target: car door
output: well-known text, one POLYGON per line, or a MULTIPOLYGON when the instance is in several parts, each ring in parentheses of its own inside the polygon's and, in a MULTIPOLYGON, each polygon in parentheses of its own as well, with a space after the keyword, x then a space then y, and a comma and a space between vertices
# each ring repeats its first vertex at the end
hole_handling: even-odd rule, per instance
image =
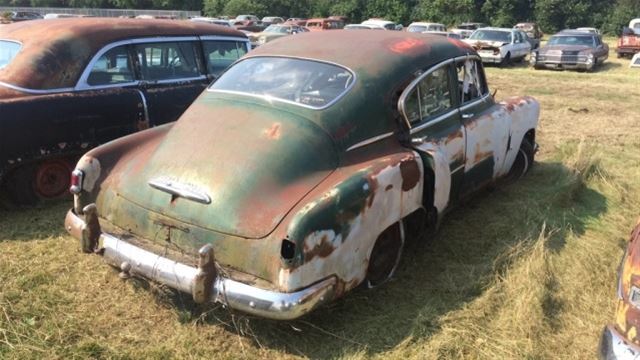
MULTIPOLYGON (((436 188, 434 201, 434 205, 440 213, 456 201, 463 178, 465 147, 465 135, 455 103, 455 76, 453 68, 453 61, 446 61, 422 74, 407 87, 400 99, 400 108, 409 126, 412 146, 421 156, 425 164, 431 164, 435 173, 435 185, 425 182, 425 186, 432 186, 436 188)), ((434 190, 427 187, 424 192, 428 194, 434 190)))
POLYGON ((509 119, 502 107, 494 102, 487 85, 481 60, 476 56, 472 56, 460 59, 456 63, 456 71, 459 88, 459 112, 464 130, 466 143, 465 150, 464 178, 461 192, 463 196, 492 181, 496 176, 504 161, 509 141, 509 119))
POLYGON ((170 122, 175 121, 207 86, 209 81, 205 73, 198 48, 199 44, 197 37, 184 37, 180 38, 161 38, 138 41, 132 45, 138 67, 138 74, 140 81, 140 89, 143 93, 147 102, 150 126, 155 126, 170 122))
POLYGON ((201 38, 202 52, 206 70, 210 80, 213 80, 217 78, 235 61, 246 54, 250 49, 250 44, 248 41, 239 39, 233 39, 211 36, 203 36, 201 38))

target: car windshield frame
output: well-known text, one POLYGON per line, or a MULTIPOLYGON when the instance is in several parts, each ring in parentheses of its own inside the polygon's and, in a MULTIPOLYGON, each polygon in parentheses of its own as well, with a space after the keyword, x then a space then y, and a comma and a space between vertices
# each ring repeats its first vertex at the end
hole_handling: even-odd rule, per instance
POLYGON ((21 50, 23 45, 18 41, 6 39, 0 39, 0 71, 10 64, 11 64, 21 50), (6 50, 6 55, 4 54, 6 50))
POLYGON ((477 29, 469 38, 469 40, 487 41, 498 42, 508 43, 512 43, 514 38, 513 36, 513 32, 511 31, 502 30, 484 29, 477 29), (488 38, 477 38, 477 34, 481 34, 479 33, 495 34, 494 35, 500 34, 498 33, 506 34, 506 36, 512 38, 505 41, 504 39, 488 38))
MULTIPOLYGON (((348 67, 337 63, 310 58, 287 56, 269 55, 267 56, 251 56, 238 60, 235 64, 231 66, 217 79, 207 88, 207 92, 216 92, 233 94, 263 99, 269 102, 276 101, 314 110, 323 110, 330 107, 339 101, 350 92, 357 82, 358 78, 355 72, 348 67), (327 69, 331 67, 346 71, 350 77, 347 81, 343 90, 325 104, 320 106, 316 106, 293 100, 283 98, 264 93, 258 93, 233 89, 219 88, 214 88, 222 82, 220 81, 226 81, 225 76, 233 72, 235 68, 242 65, 247 62, 256 60, 260 60, 264 61, 266 59, 287 60, 291 60, 295 62, 306 62, 320 64, 327 66, 327 69)), ((255 84, 257 79, 253 76, 251 83, 255 84)), ((246 74, 243 70, 240 74, 246 74)), ((334 75, 338 75, 337 71, 334 75)), ((291 74, 291 71, 286 72, 291 74)))
POLYGON ((585 33, 584 35, 580 34, 572 35, 555 35, 551 36, 547 42, 547 46, 588 46, 594 48, 597 46, 595 41, 594 36, 589 33, 585 33), (565 40, 568 38, 586 38, 590 39, 590 44, 582 43, 574 43, 560 42, 559 39, 565 40))

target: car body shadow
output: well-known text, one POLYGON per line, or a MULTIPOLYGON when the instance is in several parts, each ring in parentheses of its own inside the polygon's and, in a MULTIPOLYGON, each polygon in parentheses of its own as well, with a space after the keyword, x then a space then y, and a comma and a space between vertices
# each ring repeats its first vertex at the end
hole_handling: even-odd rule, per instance
POLYGON ((0 242, 5 241, 26 241, 39 240, 63 235, 66 233, 63 225, 64 215, 71 206, 70 200, 66 198, 44 202, 35 207, 28 207, 11 209, 0 209, 0 242))

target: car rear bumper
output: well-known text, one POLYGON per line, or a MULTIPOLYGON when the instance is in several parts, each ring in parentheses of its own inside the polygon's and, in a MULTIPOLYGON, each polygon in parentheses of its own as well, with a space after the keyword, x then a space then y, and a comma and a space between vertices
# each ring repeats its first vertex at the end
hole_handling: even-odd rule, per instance
POLYGON ((613 325, 609 325, 604 328, 600 342, 599 351, 601 359, 610 360, 640 360, 640 347, 630 343, 617 331, 613 325))
POLYGON ((212 246, 206 245, 199 250, 199 263, 197 267, 183 264, 144 249, 122 239, 102 231, 93 224, 98 224, 95 212, 85 210, 85 216, 78 216, 72 208, 67 214, 65 221, 65 227, 72 236, 81 241, 83 252, 94 252, 101 255, 107 263, 121 269, 124 276, 140 276, 166 285, 183 292, 192 294, 194 301, 200 303, 210 301, 218 302, 237 310, 261 317, 279 320, 288 320, 300 317, 334 298, 336 281, 333 276, 301 290, 289 294, 260 288, 227 278, 218 273, 212 246))
POLYGON ((636 53, 640 52, 640 47, 619 47, 617 48, 616 49, 616 53, 621 54, 628 54, 632 55, 636 53))

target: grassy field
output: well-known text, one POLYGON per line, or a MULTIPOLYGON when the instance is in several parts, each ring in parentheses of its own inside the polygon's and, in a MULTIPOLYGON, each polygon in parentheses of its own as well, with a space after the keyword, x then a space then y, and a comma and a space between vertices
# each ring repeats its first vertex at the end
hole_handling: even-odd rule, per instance
POLYGON ((81 255, 77 242, 65 234, 62 224, 69 202, 52 203, 37 209, 0 213, 0 359, 61 358, 167 359, 174 358, 333 358, 350 359, 377 358, 582 359, 595 358, 600 331, 605 323, 613 320, 616 270, 628 236, 640 213, 640 70, 628 69, 628 60, 617 60, 614 55, 603 68, 593 73, 534 71, 521 64, 507 69, 487 68, 488 78, 497 98, 526 93, 539 99, 542 108, 538 139, 541 148, 533 171, 516 184, 484 192, 449 214, 437 235, 428 244, 411 244, 394 281, 376 290, 356 290, 344 298, 295 322, 275 322, 247 317, 213 305, 198 308, 187 297, 141 281, 122 282, 115 271, 95 256, 81 255))

